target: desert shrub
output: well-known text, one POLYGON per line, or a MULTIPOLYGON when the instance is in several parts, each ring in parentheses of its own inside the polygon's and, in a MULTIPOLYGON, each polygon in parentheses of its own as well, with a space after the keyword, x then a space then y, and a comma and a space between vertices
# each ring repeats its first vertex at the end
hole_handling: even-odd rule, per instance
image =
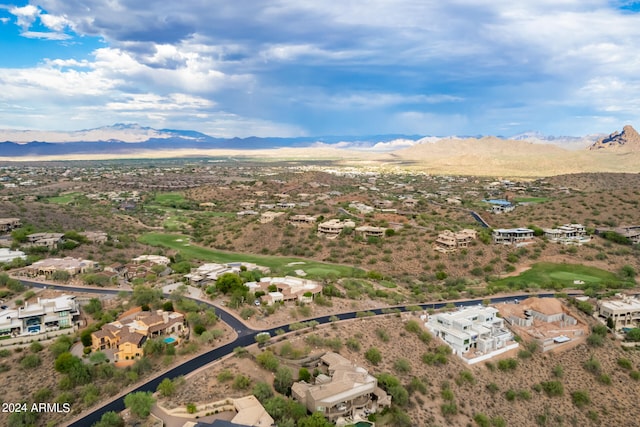
POLYGON ((360 348, 360 344, 358 340, 354 338, 348 338, 345 344, 346 344, 347 348, 348 348, 353 351, 359 352, 361 347, 360 348))
POLYGON ((625 358, 618 358, 617 360, 617 364, 622 368, 628 370, 629 370, 633 369, 633 365, 632 363, 629 359, 625 358))
POLYGON ((411 365, 409 361, 407 359, 403 358, 398 358, 394 363, 394 368, 397 372, 402 374, 407 373, 411 371, 411 365))
POLYGON ((499 361, 497 365, 499 370, 504 371, 512 371, 516 369, 518 365, 518 360, 513 358, 508 358, 510 359, 503 359, 499 361))
POLYGON ((233 375, 230 370, 226 369, 222 371, 217 375, 217 379, 219 382, 223 382, 230 381, 232 378, 233 380, 233 375))
POLYGON ((546 394, 550 397, 561 396, 564 394, 564 389, 563 384, 559 381, 548 381, 541 383, 542 388, 546 394))
POLYGON ((382 356, 380 352, 377 348, 373 347, 369 349, 368 349, 365 354, 365 358, 371 363, 375 365, 379 364, 382 360, 382 356))
POLYGON ((590 400, 588 392, 584 390, 577 390, 573 392, 572 391, 571 396, 573 404, 577 406, 578 408, 582 408, 590 403, 590 400))

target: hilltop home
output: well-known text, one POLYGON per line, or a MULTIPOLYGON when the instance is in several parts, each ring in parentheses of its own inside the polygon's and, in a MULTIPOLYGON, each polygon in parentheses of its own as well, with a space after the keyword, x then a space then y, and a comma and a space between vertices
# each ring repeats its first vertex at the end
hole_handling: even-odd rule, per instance
POLYGON ((21 226, 21 220, 18 218, 0 218, 0 232, 7 232, 12 231, 12 230, 21 226))
POLYGON ((635 297, 631 297, 618 294, 616 299, 601 301, 598 302, 598 312, 599 316, 607 320, 612 319, 615 331, 624 328, 633 328, 640 327, 640 300, 635 297))
POLYGON ((455 233, 449 230, 446 230, 439 234, 434 244, 434 249, 442 253, 454 252, 461 248, 468 248, 471 242, 477 238, 477 234, 476 230, 469 229, 465 229, 455 233))
POLYGON ((334 239, 338 237, 344 228, 355 228, 355 223, 350 220, 346 220, 342 221, 338 219, 333 219, 328 221, 318 224, 318 229, 317 233, 319 237, 324 237, 328 239, 334 239))
MULTIPOLYGON (((512 347, 513 334, 505 327, 503 318, 498 317, 498 310, 492 307, 476 306, 478 307, 462 308, 456 311, 440 313, 431 316, 425 325, 435 336, 440 338, 452 348, 455 354, 461 356, 472 351, 476 354, 484 355, 512 347)), ((516 342, 513 348, 518 347, 516 342)))
POLYGON ((289 223, 294 226, 306 226, 315 224, 317 219, 315 216, 305 215, 293 215, 289 217, 289 223))
POLYGON ((362 236, 365 240, 371 237, 376 238, 380 238, 384 237, 386 232, 387 228, 383 227, 365 226, 360 226, 355 228, 356 234, 362 236))
POLYGON ((265 292, 264 300, 271 306, 274 302, 297 300, 302 303, 311 303, 314 297, 322 291, 322 285, 316 281, 289 276, 283 277, 262 277, 259 282, 248 282, 244 284, 253 292, 260 291, 265 292))
POLYGON ((495 229, 492 234, 492 239, 495 244, 512 245, 521 246, 533 243, 534 241, 534 231, 527 228, 514 228, 512 229, 495 229))
POLYGON ((106 324, 99 330, 92 333, 92 351, 111 349, 116 349, 115 356, 115 362, 132 361, 143 355, 143 345, 146 339, 161 336, 169 336, 165 341, 169 344, 178 343, 180 338, 189 334, 184 315, 178 312, 168 312, 161 310, 152 312, 142 311, 139 306, 131 312, 123 314, 117 321, 106 324))
POLYGON ((89 272, 96 269, 100 266, 96 261, 89 260, 85 260, 78 258, 67 257, 63 258, 51 258, 37 261, 24 269, 24 273, 29 276, 43 276, 47 278, 51 278, 55 272, 60 271, 66 272, 71 276, 89 272))
POLYGON ((36 246, 47 247, 51 249, 56 248, 59 244, 63 243, 64 234, 60 233, 34 233, 27 236, 27 244, 31 246, 36 246))
POLYGON ((389 407, 391 403, 391 397, 377 385, 377 379, 368 373, 366 369, 356 365, 347 359, 336 353, 329 352, 321 357, 318 369, 322 373, 315 377, 315 382, 311 384, 301 381, 294 383, 291 390, 293 398, 307 407, 310 412, 321 412, 329 421, 334 422, 340 417, 349 416, 353 417, 357 411, 376 412, 379 408, 389 407))
POLYGON ((251 263, 241 262, 233 262, 225 264, 211 263, 206 263, 194 269, 183 277, 187 278, 191 284, 204 284, 216 280, 225 273, 230 273, 239 274, 244 269, 251 271, 257 270, 261 273, 265 274, 270 272, 269 268, 251 263))
POLYGON ((580 245, 584 243, 588 243, 590 241, 590 237, 586 233, 586 228, 581 224, 566 224, 556 228, 548 229, 543 229, 545 237, 550 241, 569 245, 569 244, 580 245))
POLYGON ((74 296, 63 295, 59 297, 51 299, 42 299, 38 298, 36 303, 31 303, 25 302, 23 307, 11 310, 8 309, 0 310, 0 336, 15 336, 43 333, 57 330, 61 328, 71 327, 75 325, 79 319, 79 306, 74 296))

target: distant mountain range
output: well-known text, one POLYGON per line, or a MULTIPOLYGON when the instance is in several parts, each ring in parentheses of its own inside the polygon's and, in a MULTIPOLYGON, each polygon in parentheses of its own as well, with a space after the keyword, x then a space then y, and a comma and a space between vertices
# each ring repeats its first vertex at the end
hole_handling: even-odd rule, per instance
MULTIPOLYGON (((454 140, 470 138, 461 136, 442 137, 398 134, 386 135, 297 137, 290 138, 264 137, 232 138, 217 138, 193 130, 155 129, 134 124, 125 124, 119 123, 111 126, 69 132, 20 130, 0 130, 0 152, 1 157, 19 157, 81 155, 119 155, 152 151, 163 151, 181 149, 214 150, 218 149, 231 150, 259 150, 279 148, 297 148, 308 147, 387 152, 409 147, 419 144, 432 143, 444 139, 454 140)), ((598 138, 590 136, 582 138, 570 137, 553 137, 532 132, 513 136, 509 139, 545 144, 553 144, 568 149, 581 149, 593 143, 598 138)))
POLYGON ((483 137, 399 135, 342 136, 279 138, 216 138, 199 132, 187 130, 157 129, 131 124, 116 124, 112 126, 71 132, 55 132, 0 130, 0 152, 0 160, 9 161, 105 159, 122 158, 150 158, 219 156, 270 159, 326 160, 345 165, 376 165, 395 166, 434 173, 522 177, 544 176, 584 172, 625 172, 640 173, 640 135, 630 126, 606 136, 591 135, 580 138, 572 137, 553 137, 530 132, 508 138, 491 136, 483 137))

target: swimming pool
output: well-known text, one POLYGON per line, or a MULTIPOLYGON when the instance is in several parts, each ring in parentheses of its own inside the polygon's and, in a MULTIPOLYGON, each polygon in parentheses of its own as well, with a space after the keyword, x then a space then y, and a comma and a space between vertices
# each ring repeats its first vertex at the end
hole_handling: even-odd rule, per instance
POLYGON ((174 344, 176 341, 176 339, 172 337, 166 337, 164 340, 165 343, 168 344, 174 344))

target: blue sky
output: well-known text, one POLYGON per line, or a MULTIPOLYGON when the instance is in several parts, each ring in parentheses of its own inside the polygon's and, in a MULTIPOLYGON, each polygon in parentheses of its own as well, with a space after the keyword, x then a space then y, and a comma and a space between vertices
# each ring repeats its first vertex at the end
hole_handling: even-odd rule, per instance
POLYGON ((297 0, 191 0, 152 2, 133 0, 43 0, 0 4, 0 128, 55 130, 89 129, 119 122, 162 128, 191 129, 217 136, 367 135, 393 133, 432 135, 512 135, 532 130, 554 135, 581 135, 612 132, 627 124, 640 124, 640 2, 596 0, 359 0, 304 2, 297 0))

